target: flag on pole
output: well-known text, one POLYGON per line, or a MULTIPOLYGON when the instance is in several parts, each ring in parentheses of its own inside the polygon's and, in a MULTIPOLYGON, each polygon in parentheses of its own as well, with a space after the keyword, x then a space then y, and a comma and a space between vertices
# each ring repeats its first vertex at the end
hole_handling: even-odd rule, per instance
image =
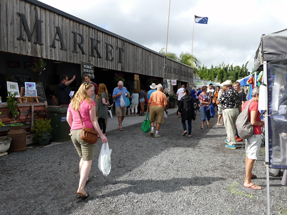
POLYGON ((196 16, 195 14, 195 23, 202 24, 207 24, 208 22, 208 17, 204 17, 196 16))

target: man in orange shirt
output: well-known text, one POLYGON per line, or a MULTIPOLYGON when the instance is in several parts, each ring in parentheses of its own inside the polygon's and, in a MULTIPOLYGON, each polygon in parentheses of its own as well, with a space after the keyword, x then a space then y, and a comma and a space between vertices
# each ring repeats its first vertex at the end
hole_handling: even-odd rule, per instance
POLYGON ((157 87, 157 91, 152 93, 150 98, 147 112, 150 110, 151 126, 151 132, 150 134, 152 135, 156 138, 160 137, 159 132, 160 126, 164 121, 164 112, 166 108, 167 104, 167 100, 166 95, 162 92, 163 90, 163 86, 160 84, 158 84, 157 87), (154 124, 155 120, 157 122, 156 127, 156 131, 154 135, 154 125, 154 124))

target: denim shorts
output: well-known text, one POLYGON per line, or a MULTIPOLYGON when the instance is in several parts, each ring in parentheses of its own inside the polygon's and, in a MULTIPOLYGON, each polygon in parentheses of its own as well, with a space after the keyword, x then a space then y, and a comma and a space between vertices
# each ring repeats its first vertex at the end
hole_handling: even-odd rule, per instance
POLYGON ((210 119, 210 109, 208 109, 208 107, 203 106, 205 107, 200 107, 201 117, 201 121, 203 122, 207 119, 208 122, 210 119))
POLYGON ((140 100, 139 98, 139 102, 144 103, 145 102, 145 98, 141 98, 140 100))

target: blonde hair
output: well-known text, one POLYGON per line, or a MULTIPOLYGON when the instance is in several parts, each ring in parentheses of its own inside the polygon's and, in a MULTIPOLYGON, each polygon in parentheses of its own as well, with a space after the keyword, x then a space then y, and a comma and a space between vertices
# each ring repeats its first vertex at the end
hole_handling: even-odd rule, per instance
POLYGON ((75 94, 72 100, 71 101, 71 105, 74 110, 78 111, 80 106, 81 102, 85 100, 92 106, 91 100, 87 95, 86 90, 91 89, 89 88, 94 87, 93 84, 90 84, 85 82, 81 84, 78 90, 75 94))
POLYGON ((109 99, 108 94, 108 92, 105 84, 104 83, 100 83, 99 85, 98 96, 98 100, 99 100, 102 93, 105 92, 107 96, 107 99, 109 99))

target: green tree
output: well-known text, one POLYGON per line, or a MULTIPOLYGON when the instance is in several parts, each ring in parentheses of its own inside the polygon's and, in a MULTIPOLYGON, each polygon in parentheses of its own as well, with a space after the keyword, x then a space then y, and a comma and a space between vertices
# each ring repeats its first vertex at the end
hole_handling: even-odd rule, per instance
MULTIPOLYGON (((176 54, 171 52, 167 52, 167 57, 169 57, 170 58, 178 61, 178 58, 176 54)), ((165 56, 166 55, 165 50, 165 48, 163 48, 158 52, 161 54, 165 56)))

